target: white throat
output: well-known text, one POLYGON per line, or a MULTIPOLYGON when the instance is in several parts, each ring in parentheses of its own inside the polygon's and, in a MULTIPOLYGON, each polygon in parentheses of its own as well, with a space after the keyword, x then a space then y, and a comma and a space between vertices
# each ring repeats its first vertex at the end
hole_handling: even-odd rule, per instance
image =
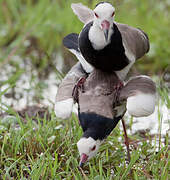
POLYGON ((91 42, 94 49, 98 50, 102 49, 110 43, 110 39, 112 34, 113 34, 113 30, 111 28, 109 31, 108 37, 108 41, 106 42, 105 38, 104 33, 101 28, 97 25, 94 23, 96 22, 94 22, 89 31, 89 36, 88 34, 89 38, 90 42, 91 42))
POLYGON ((88 160, 92 158, 97 152, 99 148, 99 146, 104 142, 99 140, 95 140, 91 137, 87 137, 89 138, 82 137, 77 143, 77 145, 79 152, 80 155, 84 153, 84 154, 88 155, 88 160), (92 145, 96 145, 96 149, 93 151, 89 150, 94 146, 92 145))

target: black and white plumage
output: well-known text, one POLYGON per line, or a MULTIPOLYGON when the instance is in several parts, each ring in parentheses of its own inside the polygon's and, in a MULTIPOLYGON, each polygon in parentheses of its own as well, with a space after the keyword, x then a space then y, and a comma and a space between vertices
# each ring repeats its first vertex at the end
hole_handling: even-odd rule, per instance
POLYGON ((117 23, 113 19, 115 11, 114 7, 111 4, 103 2, 104 3, 99 3, 93 11, 79 3, 80 4, 72 4, 72 8, 74 12, 85 25, 84 25, 83 29, 79 35, 74 33, 70 34, 64 38, 63 43, 72 53, 76 55, 80 62, 75 69, 69 73, 63 81, 62 86, 60 86, 56 106, 56 115, 62 116, 61 111, 64 111, 67 116, 71 114, 67 109, 72 109, 67 107, 72 107, 73 101, 71 98, 70 92, 68 92, 68 87, 72 88, 74 83, 81 77, 85 75, 82 74, 91 73, 84 84, 85 88, 85 92, 79 92, 79 118, 84 134, 77 144, 80 155, 80 162, 83 163, 90 159, 96 154, 99 147, 103 140, 108 136, 125 113, 126 107, 130 114, 137 117, 150 115, 153 112, 155 104, 155 85, 149 78, 145 77, 137 78, 136 81, 129 81, 120 94, 120 106, 113 107, 113 105, 115 94, 111 86, 119 84, 120 79, 124 80, 129 70, 134 62, 148 52, 149 48, 149 41, 147 35, 142 31, 124 24, 117 23), (63 100, 62 94, 67 94, 68 100, 63 100), (146 93, 144 89, 149 83, 149 92, 146 93), (135 83, 130 82, 138 82, 139 87, 135 87, 135 83), (83 72, 82 67, 87 73, 83 72))
POLYGON ((122 117, 123 116, 120 116, 112 118, 108 118, 104 116, 99 115, 94 113, 79 113, 79 117, 80 123, 84 133, 83 136, 83 137, 88 138, 90 137, 94 139, 95 140, 99 140, 101 141, 105 139, 112 131, 116 126, 119 121, 122 117))
POLYGON ((106 72, 111 72, 115 71, 119 78, 123 80, 134 62, 148 52, 149 48, 149 41, 147 36, 142 30, 128 26, 128 25, 118 23, 114 21, 115 9, 110 3, 101 2, 103 3, 99 3, 93 11, 80 3, 76 4, 72 4, 72 8, 74 12, 85 25, 79 35, 77 34, 70 34, 64 38, 64 44, 71 52, 75 54, 81 63, 83 67, 88 73, 92 71, 93 67, 97 68, 106 72), (71 39, 73 46, 68 45, 66 42, 70 40, 71 39))
POLYGON ((103 141, 112 131, 123 116, 125 112, 125 106, 124 102, 117 105, 117 98, 116 94, 117 90, 117 85, 121 84, 121 82, 115 73, 109 73, 101 71, 95 68, 92 73, 89 74, 82 86, 79 90, 78 97, 79 115, 78 113, 80 124, 83 130, 83 137, 79 140, 77 144, 80 155, 80 166, 88 160, 92 158, 97 152, 100 146, 103 141), (122 106, 121 112, 118 111, 117 108, 118 105, 122 106))
POLYGON ((87 77, 87 73, 83 69, 79 61, 77 64, 73 66, 60 85, 58 90, 56 99, 55 110, 56 116, 65 119, 70 117, 73 105, 73 101, 72 92, 75 86, 79 81, 82 77, 86 77, 86 81, 83 83, 82 92, 80 88, 78 100, 79 108, 79 116, 80 124, 83 130, 83 135, 77 144, 80 156, 81 156, 80 162, 84 163, 95 155, 104 139, 108 136, 117 124, 124 114, 126 110, 131 115, 137 117, 147 116, 153 113, 155 106, 155 96, 156 90, 154 82, 150 78, 146 76, 139 76, 132 78, 127 82, 124 82, 124 85, 119 93, 119 98, 116 99, 114 87, 121 82, 115 73, 108 73, 95 69, 87 77), (115 101, 120 102, 115 104, 115 101))
POLYGON ((125 54, 125 50, 122 43, 122 38, 120 32, 115 24, 113 24, 113 30, 114 32, 110 38, 110 43, 107 45, 102 49, 98 50, 94 49, 90 40, 89 41, 88 33, 90 29, 93 25, 93 22, 90 22, 84 27, 80 34, 78 39, 79 41, 78 42, 81 54, 83 55, 84 59, 96 68, 106 72, 110 72, 122 70, 124 68, 129 64, 129 61, 125 54))
POLYGON ((155 96, 156 88, 154 83, 149 77, 145 76, 138 76, 131 78, 128 82, 124 82, 124 86, 115 73, 108 73, 95 69, 94 69, 92 73, 88 76, 82 87, 79 91, 78 103, 79 105, 79 116, 80 124, 83 130, 83 135, 81 139, 77 142, 78 149, 81 157, 80 160, 80 164, 92 158, 97 152, 99 147, 105 138, 110 134, 117 124, 123 117, 127 109, 130 114, 137 117, 143 116, 147 116, 153 113, 155 105, 155 96))
POLYGON ((93 67, 85 60, 81 53, 79 49, 78 40, 78 34, 74 33, 72 33, 70 34, 63 39, 63 42, 64 46, 68 48, 72 53, 76 55, 77 58, 80 62, 83 68, 86 72, 87 73, 89 73, 93 71, 93 67))

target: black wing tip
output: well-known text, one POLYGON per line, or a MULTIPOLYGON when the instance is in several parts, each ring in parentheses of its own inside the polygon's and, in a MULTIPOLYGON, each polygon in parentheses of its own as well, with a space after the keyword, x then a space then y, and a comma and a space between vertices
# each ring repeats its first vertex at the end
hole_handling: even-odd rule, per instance
POLYGON ((63 38, 63 44, 66 48, 71 49, 75 49, 73 50, 79 51, 78 44, 78 34, 74 33, 72 33, 68 35, 63 38))

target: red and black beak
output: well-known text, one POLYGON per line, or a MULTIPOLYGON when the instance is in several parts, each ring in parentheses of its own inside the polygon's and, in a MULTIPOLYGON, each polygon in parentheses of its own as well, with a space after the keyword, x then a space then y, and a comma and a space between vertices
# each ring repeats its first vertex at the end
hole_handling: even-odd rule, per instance
POLYGON ((103 20, 105 21, 102 21, 101 25, 102 27, 103 32, 104 31, 105 40, 107 41, 108 40, 108 36, 109 32, 110 24, 107 20, 103 20))
POLYGON ((87 155, 83 153, 84 154, 81 154, 79 166, 82 168, 85 162, 87 161, 88 157, 87 155))

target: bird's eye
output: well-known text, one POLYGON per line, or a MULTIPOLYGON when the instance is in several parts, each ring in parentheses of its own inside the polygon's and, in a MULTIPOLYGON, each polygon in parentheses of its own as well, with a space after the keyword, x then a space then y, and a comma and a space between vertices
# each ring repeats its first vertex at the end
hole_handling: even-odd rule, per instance
POLYGON ((96 13, 94 13, 97 18, 99 18, 98 14, 96 13))
POLYGON ((114 11, 111 16, 112 18, 115 14, 115 13, 114 11))
POLYGON ((91 151, 94 151, 96 149, 96 145, 94 145, 91 149, 91 151))

